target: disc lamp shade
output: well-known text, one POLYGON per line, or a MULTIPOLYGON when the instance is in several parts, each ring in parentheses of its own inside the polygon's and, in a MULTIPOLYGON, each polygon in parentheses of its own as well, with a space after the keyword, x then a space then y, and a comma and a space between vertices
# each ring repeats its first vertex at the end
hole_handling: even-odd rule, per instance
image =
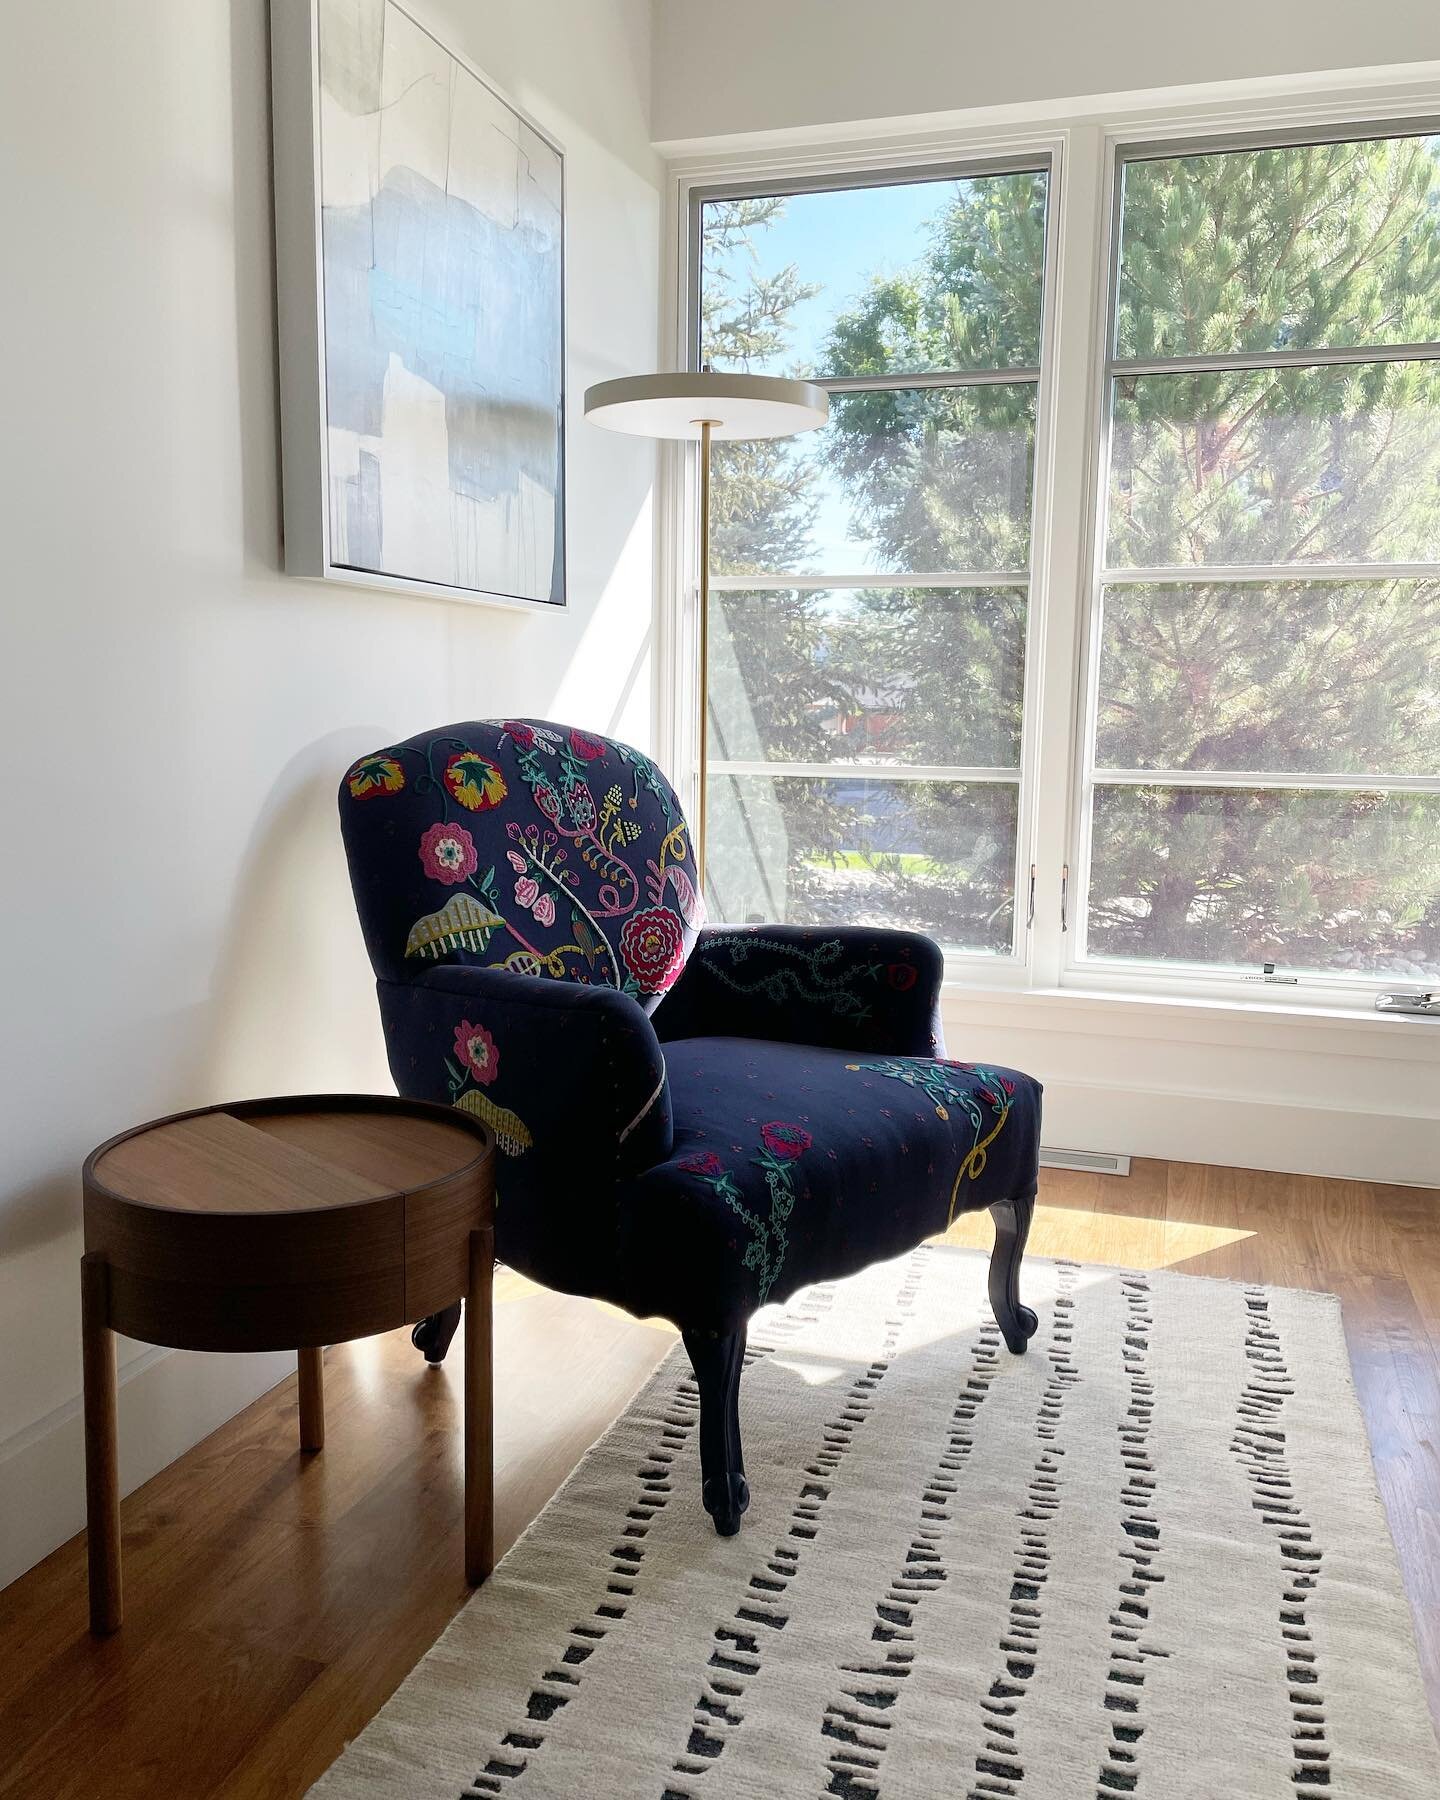
POLYGON ((775 438, 793 435, 824 425, 830 412, 826 390, 803 380, 706 370, 698 372, 655 374, 615 379, 588 388, 583 409, 590 422, 608 429, 651 438, 695 441, 700 445, 699 650, 699 735, 697 869, 702 893, 705 881, 708 738, 708 658, 710 466, 712 441, 775 438))

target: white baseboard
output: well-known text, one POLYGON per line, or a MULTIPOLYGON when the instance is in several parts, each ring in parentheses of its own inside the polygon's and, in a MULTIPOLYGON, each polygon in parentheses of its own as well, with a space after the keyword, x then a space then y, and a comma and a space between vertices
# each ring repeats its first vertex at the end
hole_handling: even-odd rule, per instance
POLYGON ((1351 1111, 1330 1105, 1307 1105, 1221 1094, 1186 1093, 1061 1079, 1045 1084, 1044 1129, 1046 1137, 1078 1149, 1111 1150, 1120 1145, 1131 1156, 1374 1182, 1440 1186, 1440 1121, 1436 1117, 1351 1111))
MULTIPOLYGON (((118 1407, 121 1492, 129 1493, 295 1370, 295 1352, 236 1355, 178 1352, 152 1348, 133 1358, 122 1371, 118 1407)), ((80 1530, 85 1524, 84 1450, 81 1402, 78 1395, 0 1444, 0 1587, 4 1587, 80 1530)))

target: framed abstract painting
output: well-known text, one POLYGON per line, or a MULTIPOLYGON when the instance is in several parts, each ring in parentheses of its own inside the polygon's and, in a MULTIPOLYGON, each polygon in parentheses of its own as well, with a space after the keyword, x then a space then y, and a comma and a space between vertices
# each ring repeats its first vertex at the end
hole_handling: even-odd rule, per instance
POLYGON ((286 567, 291 573, 480 602, 565 605, 564 157, 560 147, 397 0, 272 0, 271 16, 286 567))

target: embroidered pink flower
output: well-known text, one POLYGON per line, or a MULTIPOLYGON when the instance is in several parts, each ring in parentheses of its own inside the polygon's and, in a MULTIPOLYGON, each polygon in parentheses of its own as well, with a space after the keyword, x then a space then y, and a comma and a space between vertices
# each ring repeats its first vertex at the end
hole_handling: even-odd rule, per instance
POLYGON ((467 1020, 460 1023, 455 1029, 454 1045, 456 1054, 464 1066, 478 1083, 489 1083, 494 1079, 498 1070, 498 1051, 492 1036, 484 1026, 467 1020))
POLYGON ((547 893, 539 896, 532 908, 532 913, 537 922, 543 926, 548 927, 554 925, 556 914, 555 903, 553 897, 547 893))
POLYGON ((527 909, 531 908, 538 898, 540 891, 538 882, 531 877, 523 876, 515 882, 514 895, 518 904, 527 909))
POLYGON ((643 994, 662 994, 674 983, 683 965, 683 935, 681 922, 677 914, 667 907, 655 907, 634 915, 626 921, 620 936, 620 954, 643 994))
POLYGON ((459 885, 477 870, 478 858, 473 839, 465 828, 457 824, 436 823, 421 836, 418 853, 426 874, 435 880, 448 885, 459 885))
POLYGON ((706 1152, 684 1159, 679 1166, 684 1171, 700 1175, 712 1177, 720 1175, 723 1171, 723 1164, 714 1152, 706 1152))
POLYGON ((814 1142, 810 1133, 799 1125, 778 1121, 773 1121, 761 1125, 761 1137, 766 1149, 780 1161, 796 1161, 814 1142))
POLYGON ((917 971, 913 965, 902 963, 888 965, 887 976, 890 987, 904 993, 914 987, 917 979, 917 971))
POLYGON ((536 742, 536 733, 530 725, 521 721, 504 721, 502 729, 521 749, 532 749, 536 742))
POLYGON ((1015 1093, 1015 1081, 1003 1076, 1000 1079, 1000 1085, 1008 1097, 1015 1093))
POLYGON ((584 761, 595 761, 605 757, 606 747, 602 741, 576 729, 571 729, 569 733, 569 741, 572 751, 584 761))
POLYGON ((527 865, 523 856, 512 850, 507 853, 507 859, 513 868, 520 874, 524 874, 527 865))

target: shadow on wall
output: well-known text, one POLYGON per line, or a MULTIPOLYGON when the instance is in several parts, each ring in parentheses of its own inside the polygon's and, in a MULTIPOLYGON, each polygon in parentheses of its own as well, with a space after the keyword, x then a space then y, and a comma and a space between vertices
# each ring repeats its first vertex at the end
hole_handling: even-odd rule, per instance
POLYGON ((209 1016, 213 1024, 204 1047, 199 1083, 205 1094, 231 1098, 276 1092, 391 1091, 375 1004, 372 974, 355 912, 340 835, 336 795, 340 780, 356 758, 387 740, 384 726, 350 727, 315 740, 289 761, 258 810, 257 822, 241 856, 237 883, 214 969, 209 1016))
MULTIPOLYGON (((241 855, 234 896, 220 939, 207 998, 198 1003, 150 1015, 145 1022, 145 1040, 88 1045, 102 1066, 114 1057, 155 1066, 153 1088, 171 1111, 262 1093, 349 1088, 389 1091, 370 968, 353 905, 339 831, 335 789, 355 758, 387 739, 383 726, 330 733, 291 758, 259 808, 257 822, 241 855)), ((7 1193, 0 1215, 0 1261, 77 1231, 81 1215, 78 1165, 7 1193)), ((128 1115, 111 1118, 103 1107, 93 1110, 95 1139, 139 1122, 128 1115)), ((91 1109, 103 1093, 86 1097, 91 1109)))

